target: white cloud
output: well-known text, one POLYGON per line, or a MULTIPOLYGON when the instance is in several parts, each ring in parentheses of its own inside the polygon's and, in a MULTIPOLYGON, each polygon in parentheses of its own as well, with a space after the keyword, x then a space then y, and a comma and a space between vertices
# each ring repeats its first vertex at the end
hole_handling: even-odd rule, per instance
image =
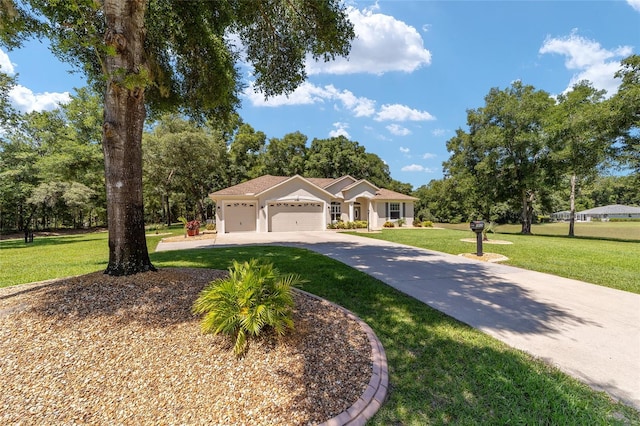
POLYGON ((424 159, 432 159, 437 157, 437 155, 432 153, 426 153, 421 157, 424 159))
POLYGON ((410 149, 405 147, 400 147, 399 149, 401 153, 408 154, 410 151, 410 149))
POLYGON ((419 172, 424 171, 424 167, 420 165, 414 164, 410 164, 412 165, 409 165, 402 167, 401 171, 406 172, 419 172))
POLYGON ((412 165, 408 165, 401 168, 401 171, 406 172, 419 172, 432 173, 436 172, 433 169, 427 168, 417 164, 410 164, 412 165))
POLYGON ((388 104, 382 106, 375 118, 376 121, 424 121, 435 120, 435 117, 425 111, 419 111, 400 104, 394 104, 392 105, 388 104))
POLYGON ((334 137, 343 136, 347 138, 350 138, 350 136, 347 130, 345 130, 349 127, 348 123, 340 122, 335 122, 337 123, 333 123, 334 129, 329 132, 329 137, 334 137))
POLYGON ((5 72, 3 73, 11 75, 15 74, 15 70, 14 65, 11 61, 7 53, 0 49, 0 71, 5 72))
POLYGON ((627 3, 634 9, 639 12, 640 12, 640 0, 627 0, 627 3))
POLYGON ((633 50, 631 46, 621 46, 613 50, 608 50, 604 48, 597 42, 577 35, 577 31, 573 30, 570 35, 562 38, 554 38, 548 37, 539 51, 540 54, 559 54, 565 56, 565 67, 576 72, 572 77, 566 90, 570 90, 573 85, 582 80, 589 80, 595 88, 607 90, 609 96, 615 94, 620 82, 614 78, 614 74, 620 67, 620 60, 632 54, 633 50))
POLYGON ((56 93, 56 92, 33 93, 32 90, 20 85, 15 85, 9 92, 9 97, 13 105, 20 111, 29 113, 35 111, 52 110, 56 108, 61 104, 69 102, 71 98, 69 92, 56 93))
POLYGON ((349 19, 353 23, 356 37, 352 42, 350 54, 348 58, 339 57, 332 61, 327 62, 307 60, 307 70, 310 75, 322 73, 338 74, 369 73, 378 75, 392 71, 412 72, 421 67, 431 63, 431 53, 425 49, 422 38, 415 28, 391 16, 373 12, 379 7, 375 6, 361 11, 354 8, 349 8, 348 13, 349 19))
POLYGON ((410 130, 397 124, 391 124, 387 126, 386 125, 387 130, 391 133, 398 136, 406 136, 411 134, 410 130))
POLYGON ((354 116, 359 117, 370 116, 375 113, 375 101, 364 97, 358 97, 348 90, 340 90, 331 85, 320 87, 308 82, 303 82, 290 96, 283 95, 273 96, 266 100, 261 92, 255 92, 253 85, 249 85, 243 93, 254 107, 275 107, 297 105, 305 105, 322 104, 326 102, 338 102, 339 106, 352 112, 354 116))
POLYGON ((431 132, 433 136, 442 136, 447 132, 445 131, 447 130, 438 128, 439 129, 435 129, 431 132))

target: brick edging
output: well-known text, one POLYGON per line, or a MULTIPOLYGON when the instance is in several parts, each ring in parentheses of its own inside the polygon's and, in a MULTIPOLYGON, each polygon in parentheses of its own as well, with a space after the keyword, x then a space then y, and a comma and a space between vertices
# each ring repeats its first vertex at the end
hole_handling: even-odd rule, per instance
POLYGON ((334 417, 320 424, 319 426, 360 426, 365 425, 367 421, 375 415, 384 402, 387 396, 389 379, 386 355, 383 346, 370 326, 350 311, 343 307, 329 301, 318 296, 296 288, 295 290, 313 298, 324 301, 341 310, 346 313, 349 317, 358 323, 366 334, 371 346, 372 358, 372 376, 366 389, 356 402, 346 410, 334 417))

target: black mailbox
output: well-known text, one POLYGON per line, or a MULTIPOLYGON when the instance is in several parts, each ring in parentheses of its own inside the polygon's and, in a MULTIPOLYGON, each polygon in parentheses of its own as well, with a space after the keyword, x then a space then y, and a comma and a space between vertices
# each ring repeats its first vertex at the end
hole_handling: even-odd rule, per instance
POLYGON ((475 232, 478 233, 482 232, 484 230, 485 224, 483 221, 473 221, 471 222, 470 223, 470 229, 475 232))

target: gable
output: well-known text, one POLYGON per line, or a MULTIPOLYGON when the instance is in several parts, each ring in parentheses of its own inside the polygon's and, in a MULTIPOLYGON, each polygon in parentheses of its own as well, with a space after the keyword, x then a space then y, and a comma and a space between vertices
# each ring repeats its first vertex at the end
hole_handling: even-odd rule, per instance
POLYGON ((263 191, 256 195, 262 200, 321 200, 330 201, 333 195, 304 178, 297 175, 263 191))
POLYGON ((360 197, 371 199, 375 197, 376 193, 379 189, 367 181, 365 180, 361 180, 344 188, 342 191, 345 201, 352 201, 360 197))

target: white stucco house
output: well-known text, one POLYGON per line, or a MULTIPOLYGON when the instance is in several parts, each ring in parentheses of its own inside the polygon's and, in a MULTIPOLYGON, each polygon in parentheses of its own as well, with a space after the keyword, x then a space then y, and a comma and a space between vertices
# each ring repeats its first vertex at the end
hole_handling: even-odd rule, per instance
POLYGON ((581 211, 576 213, 576 219, 582 221, 590 221, 594 220, 608 221, 613 218, 622 219, 640 219, 640 207, 629 206, 623 205, 615 204, 613 205, 603 206, 581 211))
MULTIPOLYGON (((575 221, 588 222, 595 220, 608 221, 611 219, 640 219, 640 207, 615 204, 614 205, 602 206, 577 212, 575 214, 575 221)), ((554 212, 551 216, 554 220, 566 221, 570 220, 570 211, 566 211, 554 212)))
POLYGON ((378 187, 363 179, 359 180, 347 175, 339 178, 307 178, 297 175, 290 177, 266 175, 212 193, 208 196, 216 203, 216 228, 219 233, 244 232, 285 232, 326 230, 329 223, 341 220, 347 222, 360 220, 369 222, 369 229, 380 229, 386 221, 397 221, 403 218, 410 227, 414 214, 414 203, 417 198, 378 187))

